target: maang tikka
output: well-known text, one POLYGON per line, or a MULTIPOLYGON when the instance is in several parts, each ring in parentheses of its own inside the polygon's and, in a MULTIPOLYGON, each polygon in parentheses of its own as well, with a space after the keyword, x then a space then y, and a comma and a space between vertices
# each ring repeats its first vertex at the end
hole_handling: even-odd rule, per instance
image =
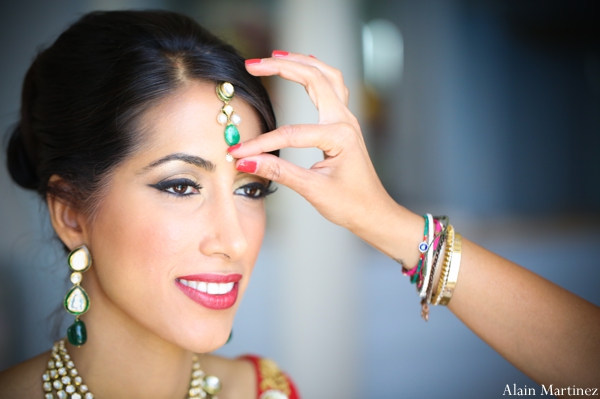
MULTIPOLYGON (((221 125, 225 125, 224 137, 228 146, 232 146, 240 142, 240 137, 239 131, 237 127, 241 122, 241 117, 235 113, 233 108, 229 103, 233 98, 235 90, 233 85, 228 82, 223 82, 218 84, 216 90, 218 98, 225 103, 218 115, 217 120, 221 125)), ((233 162, 233 157, 227 152, 226 157, 227 162, 233 162)))
POLYGON ((69 342, 73 345, 78 347, 86 343, 87 337, 87 332, 84 322, 78 318, 89 309, 90 303, 89 297, 83 287, 80 285, 83 277, 82 273, 88 270, 93 262, 89 250, 85 245, 81 245, 73 250, 68 257, 68 263, 72 272, 70 278, 71 281, 74 285, 67 293, 64 300, 64 306, 67 311, 75 316, 75 321, 67 330, 67 337, 69 342))

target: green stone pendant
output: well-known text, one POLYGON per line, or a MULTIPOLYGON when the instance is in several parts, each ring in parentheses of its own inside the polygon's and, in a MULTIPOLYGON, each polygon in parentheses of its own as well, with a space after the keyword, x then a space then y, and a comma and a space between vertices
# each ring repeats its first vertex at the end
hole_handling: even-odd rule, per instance
POLYGON ((68 327, 67 334, 68 341, 73 345, 79 347, 86 343, 87 339, 87 334, 85 325, 82 320, 76 319, 72 325, 68 327))
POLYGON ((230 146, 232 146, 239 143, 240 139, 240 135, 238 130, 236 126, 233 124, 228 124, 225 129, 225 139, 226 143, 230 146))
POLYGON ((75 285, 70 289, 65 297, 64 304, 65 309, 70 313, 76 316, 78 316, 84 313, 88 310, 90 301, 88 296, 84 289, 80 285, 75 285))

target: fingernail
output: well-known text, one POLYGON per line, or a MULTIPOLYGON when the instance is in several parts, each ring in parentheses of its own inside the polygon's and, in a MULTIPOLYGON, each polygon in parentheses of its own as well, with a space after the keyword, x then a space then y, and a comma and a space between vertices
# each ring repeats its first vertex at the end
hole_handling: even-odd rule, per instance
POLYGON ((275 57, 285 57, 289 55, 290 53, 286 51, 279 50, 275 50, 272 52, 272 56, 275 57))
POLYGON ((245 59, 245 64, 248 65, 258 64, 262 62, 262 59, 247 59, 246 61, 245 59))
POLYGON ((318 58, 314 56, 315 55, 309 54, 309 57, 316 59, 318 58))
POLYGON ((249 173, 255 173, 257 169, 257 163, 256 161, 248 160, 242 160, 237 164, 236 169, 239 171, 249 173))
POLYGON ((227 151, 228 152, 230 153, 235 150, 239 148, 242 144, 243 143, 239 143, 229 147, 227 151))

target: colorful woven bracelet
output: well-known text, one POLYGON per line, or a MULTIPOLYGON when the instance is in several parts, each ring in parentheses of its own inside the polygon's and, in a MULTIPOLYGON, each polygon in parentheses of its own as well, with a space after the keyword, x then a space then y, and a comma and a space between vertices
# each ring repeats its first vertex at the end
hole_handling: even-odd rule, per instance
POLYGON ((427 233, 422 243, 419 244, 419 250, 421 253, 421 266, 416 283, 416 287, 418 292, 420 293, 424 283, 425 275, 427 271, 428 267, 428 259, 427 254, 431 246, 432 239, 434 230, 433 218, 431 214, 424 215, 426 222, 426 226, 427 226, 425 230, 427 233))
POLYGON ((409 270, 404 268, 402 269, 403 274, 411 277, 411 283, 413 284, 418 281, 418 274, 420 273, 425 255, 424 255, 426 250, 425 246, 427 246, 427 240, 429 228, 428 220, 427 215, 423 215, 425 222, 423 238, 422 242, 419 245, 419 250, 421 253, 417 266, 416 266, 409 270), (424 249, 425 251, 421 250, 424 249))

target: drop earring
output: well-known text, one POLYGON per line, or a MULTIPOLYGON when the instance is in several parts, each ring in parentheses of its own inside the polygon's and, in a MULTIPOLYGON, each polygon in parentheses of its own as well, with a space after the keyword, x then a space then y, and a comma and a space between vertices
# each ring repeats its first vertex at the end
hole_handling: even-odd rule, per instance
POLYGON ((90 301, 86 291, 80 286, 83 277, 82 273, 88 270, 93 262, 89 250, 85 245, 81 245, 73 250, 68 257, 68 263, 72 272, 70 278, 71 281, 74 285, 67 293, 64 300, 64 308, 71 314, 75 316, 75 321, 67 330, 67 337, 69 342, 73 345, 79 347, 87 342, 87 334, 85 324, 78 318, 89 309, 90 301))

